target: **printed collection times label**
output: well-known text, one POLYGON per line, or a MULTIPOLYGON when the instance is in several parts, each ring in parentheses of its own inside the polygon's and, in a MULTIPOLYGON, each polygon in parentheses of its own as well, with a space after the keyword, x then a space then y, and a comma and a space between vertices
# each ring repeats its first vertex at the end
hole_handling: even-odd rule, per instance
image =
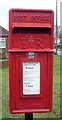
POLYGON ((40 62, 23 62, 23 95, 32 95, 35 94, 33 95, 40 94, 40 62))

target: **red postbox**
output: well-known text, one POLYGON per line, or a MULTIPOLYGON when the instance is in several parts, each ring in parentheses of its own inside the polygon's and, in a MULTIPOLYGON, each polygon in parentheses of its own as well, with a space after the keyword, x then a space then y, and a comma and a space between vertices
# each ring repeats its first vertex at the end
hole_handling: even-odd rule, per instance
POLYGON ((53 66, 53 41, 54 23, 54 14, 52 10, 42 10, 16 9, 11 9, 9 13, 9 81, 10 99, 10 111, 13 113, 24 113, 43 112, 50 112, 52 109, 52 92, 53 66))

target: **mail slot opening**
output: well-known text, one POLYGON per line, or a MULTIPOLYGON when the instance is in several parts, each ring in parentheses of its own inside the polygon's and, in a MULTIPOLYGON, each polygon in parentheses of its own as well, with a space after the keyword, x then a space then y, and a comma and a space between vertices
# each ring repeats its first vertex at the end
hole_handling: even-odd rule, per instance
POLYGON ((27 28, 29 27, 14 27, 13 30, 14 33, 20 33, 18 32, 23 33, 21 32, 26 33, 24 32, 29 33, 27 32, 32 33, 50 33, 50 30, 52 29, 48 28, 39 28, 35 27, 37 28, 31 27, 27 28))

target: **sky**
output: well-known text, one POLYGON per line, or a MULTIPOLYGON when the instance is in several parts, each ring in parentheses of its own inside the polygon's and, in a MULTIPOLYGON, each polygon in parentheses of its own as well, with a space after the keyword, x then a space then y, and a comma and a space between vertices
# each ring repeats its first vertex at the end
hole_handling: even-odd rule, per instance
MULTIPOLYGON (((2 26, 8 30, 9 29, 8 25, 9 27, 9 10, 12 8, 19 8, 34 9, 52 9, 54 12, 54 26, 56 23, 56 0, 0 0, 0 4, 1 2, 0 7, 0 25, 2 26)), ((60 1, 62 1, 62 0, 58 0, 58 25, 60 25, 60 1)))

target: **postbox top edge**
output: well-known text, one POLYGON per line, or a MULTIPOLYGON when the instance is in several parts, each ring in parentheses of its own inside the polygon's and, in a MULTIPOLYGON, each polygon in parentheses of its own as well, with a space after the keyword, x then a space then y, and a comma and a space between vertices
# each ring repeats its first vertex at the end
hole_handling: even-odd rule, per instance
POLYGON ((23 8, 25 9, 21 8, 12 8, 8 11, 11 12, 17 12, 15 11, 20 12, 25 12, 23 11, 28 12, 47 12, 48 14, 48 12, 52 13, 50 12, 54 13, 55 12, 51 9, 29 9, 23 8))

